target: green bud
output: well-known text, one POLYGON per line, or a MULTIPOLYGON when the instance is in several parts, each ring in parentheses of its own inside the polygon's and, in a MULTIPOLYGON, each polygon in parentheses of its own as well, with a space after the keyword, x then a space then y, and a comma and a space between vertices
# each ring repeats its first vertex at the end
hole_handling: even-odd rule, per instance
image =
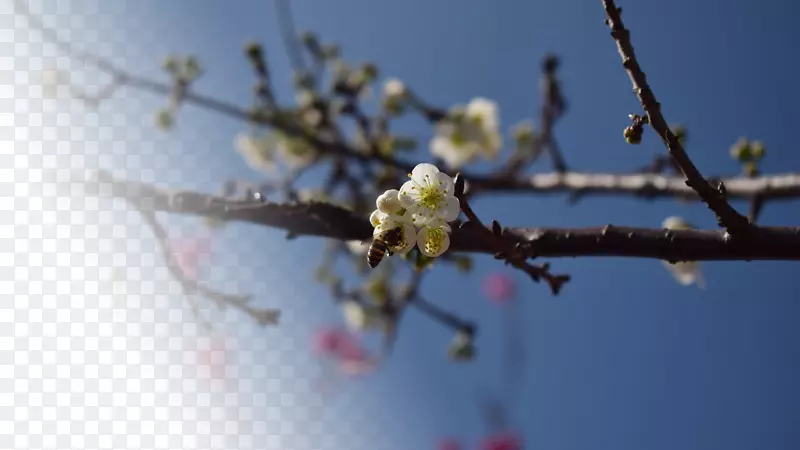
POLYGON ((462 331, 462 332, 457 333, 448 350, 448 353, 451 358, 457 361, 464 362, 470 361, 474 359, 476 352, 472 339, 468 334, 462 331))
POLYGON ((334 59, 340 57, 340 50, 339 46, 331 44, 332 45, 326 45, 322 46, 321 51, 323 58, 328 59, 334 59))
POLYGON ((527 122, 522 122, 513 127, 512 132, 514 138, 520 146, 524 145, 528 145, 533 142, 535 134, 534 132, 533 123, 527 122))
POLYGON ((733 159, 740 162, 744 162, 751 161, 753 157, 752 148, 749 141, 746 138, 742 137, 732 146, 730 152, 733 159))
POLYGON ((301 34, 300 38, 304 45, 310 48, 314 49, 319 47, 319 42, 317 37, 313 32, 307 31, 301 34))
POLYGON ((167 72, 174 75, 178 69, 178 63, 176 59, 173 55, 168 55, 165 59, 162 64, 163 69, 167 72))
POLYGON ((195 57, 190 56, 185 59, 184 66, 184 75, 187 80, 194 80, 202 74, 202 69, 199 63, 195 57))
POLYGON ((755 161, 760 161, 765 155, 765 149, 764 144, 760 141, 753 141, 751 145, 752 156, 755 161))
POLYGON ((397 116, 403 114, 405 110, 405 105, 403 101, 395 97, 388 97, 382 99, 382 104, 384 109, 393 115, 397 116))
POLYGON ((759 172, 758 171, 757 163, 752 161, 751 161, 744 163, 744 172, 747 176, 752 177, 753 177, 757 176, 759 172))
POLYGON ((245 52, 248 58, 254 61, 259 61, 263 60, 263 49, 262 45, 254 41, 250 41, 245 46, 245 52))
POLYGON ((364 63, 361 69, 364 75, 365 81, 370 82, 376 79, 378 75, 378 70, 376 65, 372 63, 364 63))
POLYGON ((643 131, 641 126, 629 125, 631 126, 626 127, 624 131, 624 135, 625 139, 628 144, 636 145, 641 143, 643 131))
POLYGON ((295 87, 298 89, 313 89, 313 77, 308 71, 300 69, 300 70, 295 71, 293 76, 294 80, 295 87))
POLYGON ((156 112, 155 123, 157 127, 163 131, 167 131, 173 128, 174 124, 174 118, 172 114, 169 110, 163 109, 156 112))

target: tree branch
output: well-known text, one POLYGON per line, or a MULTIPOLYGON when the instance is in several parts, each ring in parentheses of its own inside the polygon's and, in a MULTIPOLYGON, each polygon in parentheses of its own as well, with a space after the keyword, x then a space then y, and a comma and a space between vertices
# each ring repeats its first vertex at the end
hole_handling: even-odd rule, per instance
POLYGON ((630 38, 630 32, 625 28, 621 18, 621 9, 616 6, 614 0, 602 0, 607 17, 606 23, 610 27, 612 36, 616 41, 619 53, 622 58, 623 65, 632 82, 634 91, 647 115, 648 122, 665 143, 670 154, 686 177, 686 184, 695 190, 699 196, 716 215, 720 225, 733 234, 749 230, 751 225, 747 218, 738 213, 726 200, 724 184, 716 189, 706 180, 692 162, 679 141, 668 125, 661 112, 660 104, 646 81, 646 76, 638 64, 630 38))
MULTIPOLYGON (((668 231, 670 230, 614 226, 609 225, 604 227, 586 228, 502 228, 502 237, 512 246, 520 245, 520 249, 528 258, 545 257, 577 257, 594 256, 648 258, 672 261, 699 260, 800 260, 800 228, 786 227, 765 227, 755 228, 748 240, 733 240, 725 231, 716 230, 668 231)), ((126 199, 141 209, 209 217, 230 221, 242 221, 286 230, 292 236, 319 236, 342 240, 363 240, 372 236, 372 227, 367 219, 346 209, 327 203, 277 203, 248 200, 232 200, 221 197, 194 192, 172 191, 141 183, 116 179, 108 171, 79 172, 73 180, 81 184, 89 195, 106 196, 126 199)), ((494 254, 497 248, 486 240, 481 227, 455 227, 451 239, 450 251, 494 254)))
MULTIPOLYGON (((699 200, 698 193, 685 184, 684 177, 645 173, 614 174, 614 173, 555 172, 535 174, 522 179, 490 179, 484 178, 477 181, 469 180, 469 191, 482 191, 533 192, 539 194, 578 193, 582 196, 591 195, 631 195, 646 198, 677 198, 685 200, 699 200)), ((800 198, 800 173, 786 173, 755 178, 745 177, 717 178, 726 186, 727 198, 749 200, 757 196, 762 197, 764 201, 800 198)))

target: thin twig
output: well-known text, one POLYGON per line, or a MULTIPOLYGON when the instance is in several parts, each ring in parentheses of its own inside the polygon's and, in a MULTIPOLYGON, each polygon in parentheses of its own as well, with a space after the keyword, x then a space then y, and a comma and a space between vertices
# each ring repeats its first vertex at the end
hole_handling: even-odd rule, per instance
POLYGON ((728 204, 725 194, 725 186, 721 185, 715 189, 702 175, 692 162, 675 135, 662 115, 660 104, 647 83, 645 74, 638 64, 630 38, 630 32, 625 28, 621 18, 621 9, 617 7, 613 0, 602 0, 607 18, 606 23, 610 27, 612 36, 615 40, 625 69, 631 80, 634 91, 648 117, 650 125, 666 144, 668 150, 686 177, 686 184, 694 189, 700 197, 715 214, 720 225, 725 228, 733 235, 748 231, 751 225, 747 219, 728 204))
POLYGON ((459 229, 472 229, 478 234, 478 238, 491 248, 496 259, 502 259, 508 264, 525 272, 535 283, 545 279, 554 295, 558 295, 564 283, 570 280, 570 275, 554 275, 549 272, 549 264, 538 266, 526 262, 530 256, 523 251, 520 241, 513 242, 503 238, 504 230, 497 221, 492 221, 492 229, 487 228, 480 220, 470 205, 464 193, 465 179, 459 174, 455 179, 455 195, 459 200, 460 207, 469 220, 460 225, 459 229))

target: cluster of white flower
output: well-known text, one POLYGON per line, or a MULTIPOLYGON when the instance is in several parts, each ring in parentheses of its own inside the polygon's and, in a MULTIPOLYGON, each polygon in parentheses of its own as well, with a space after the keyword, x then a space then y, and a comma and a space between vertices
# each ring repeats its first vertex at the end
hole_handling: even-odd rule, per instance
POLYGON ((479 156, 489 160, 494 159, 499 153, 502 146, 502 136, 499 130, 499 119, 496 102, 483 98, 475 98, 466 107, 456 106, 451 109, 447 118, 436 124, 435 135, 430 142, 431 153, 445 161, 448 166, 455 169, 474 161, 479 156))
POLYGON ((448 223, 457 219, 460 209, 459 199, 455 197, 455 181, 432 164, 423 163, 416 166, 410 175, 410 181, 404 183, 400 190, 387 190, 376 201, 377 208, 370 217, 370 221, 374 228, 373 236, 398 227, 402 230, 402 243, 390 249, 396 253, 407 253, 417 244, 421 253, 429 257, 438 257, 449 248, 451 227, 448 223))

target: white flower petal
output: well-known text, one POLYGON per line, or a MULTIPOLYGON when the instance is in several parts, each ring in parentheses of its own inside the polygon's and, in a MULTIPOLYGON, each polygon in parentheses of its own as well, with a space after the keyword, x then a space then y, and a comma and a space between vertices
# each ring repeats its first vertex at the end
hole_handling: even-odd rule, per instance
POLYGON ((447 222, 451 222, 457 219, 460 213, 460 201, 455 197, 448 197, 445 205, 440 216, 443 220, 447 222))
POLYGON ((435 175, 440 172, 438 168, 434 165, 429 163, 419 163, 412 171, 411 176, 411 180, 418 184, 418 185, 427 186, 430 180, 432 180, 435 175))
POLYGON ((403 98, 406 94, 406 89, 405 85, 401 80, 394 78, 390 78, 385 81, 383 89, 383 93, 385 97, 390 98, 403 98))
POLYGON ((368 313, 360 303, 352 300, 345 300, 341 305, 344 318, 347 326, 351 331, 358 332, 366 330, 370 326, 371 318, 368 313))
POLYGON ((446 195, 454 195, 454 183, 453 179, 448 174, 442 172, 438 172, 433 178, 432 183, 436 186, 446 195))
POLYGON ((406 181, 401 187, 399 191, 398 198, 399 202, 404 208, 408 208, 413 206, 419 197, 419 193, 414 188, 416 184, 412 181, 406 181))
POLYGON ((441 227, 435 228, 423 227, 417 236, 417 244, 422 254, 429 257, 437 257, 444 253, 449 248, 450 242, 449 234, 441 227))
POLYGON ((480 118, 481 126, 483 130, 489 131, 497 129, 499 126, 498 109, 497 103, 489 99, 478 97, 471 100, 466 109, 466 115, 471 118, 480 118))
POLYGON ((382 211, 388 214, 393 214, 399 212, 403 206, 399 199, 399 191, 395 189, 391 189, 393 190, 388 190, 378 197, 376 201, 377 208, 382 211))
POLYGON ((663 264, 672 275, 678 283, 684 286, 688 286, 695 283, 700 289, 704 289, 705 284, 701 269, 700 263, 696 261, 692 261, 678 262, 674 264, 664 261, 663 264))
POLYGON ((374 227, 378 227, 381 223, 381 222, 389 216, 385 213, 379 210, 375 210, 371 215, 369 220, 370 220, 371 225, 374 227))

